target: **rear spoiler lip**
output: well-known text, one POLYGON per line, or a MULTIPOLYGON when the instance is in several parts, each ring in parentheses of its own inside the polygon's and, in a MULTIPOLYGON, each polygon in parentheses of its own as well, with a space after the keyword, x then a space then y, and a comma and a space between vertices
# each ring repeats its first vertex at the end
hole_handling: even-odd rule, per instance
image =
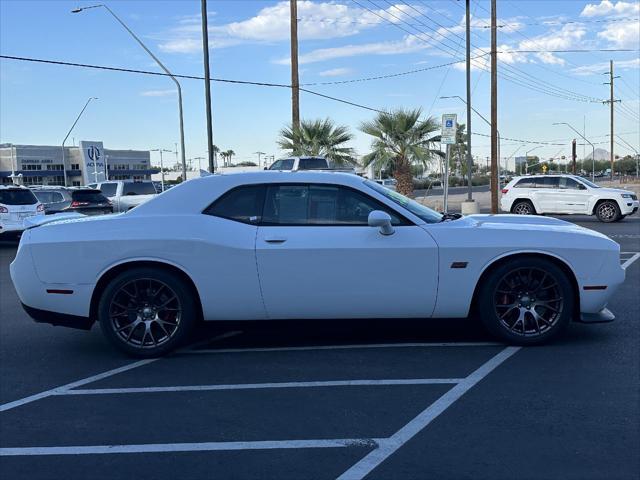
POLYGON ((28 217, 24 220, 25 230, 35 228, 47 224, 62 220, 66 220, 79 218, 83 218, 86 216, 76 212, 71 212, 69 213, 61 213, 49 215, 36 216, 32 217, 28 217))

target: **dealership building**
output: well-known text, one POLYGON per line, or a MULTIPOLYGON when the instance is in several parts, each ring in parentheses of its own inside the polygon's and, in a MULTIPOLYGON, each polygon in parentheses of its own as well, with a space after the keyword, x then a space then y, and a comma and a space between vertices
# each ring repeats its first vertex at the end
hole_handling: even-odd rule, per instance
POLYGON ((139 150, 119 150, 105 149, 101 141, 81 141, 78 146, 65 146, 64 149, 60 146, 0 144, 0 184, 45 185, 64 185, 73 186, 79 186, 106 180, 150 180, 152 174, 159 172, 159 168, 152 168, 150 161, 150 152, 139 150))

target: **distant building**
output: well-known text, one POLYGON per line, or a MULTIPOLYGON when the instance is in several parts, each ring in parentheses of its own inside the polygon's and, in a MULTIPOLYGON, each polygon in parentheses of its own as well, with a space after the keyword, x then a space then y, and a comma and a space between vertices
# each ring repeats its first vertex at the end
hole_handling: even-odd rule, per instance
POLYGON ((139 150, 116 150, 104 149, 102 142, 94 141, 81 141, 79 146, 64 147, 64 167, 62 146, 0 144, 0 184, 16 183, 26 185, 65 185, 65 172, 67 186, 78 186, 105 180, 150 180, 152 174, 159 172, 159 168, 152 168, 150 161, 150 152, 139 150))

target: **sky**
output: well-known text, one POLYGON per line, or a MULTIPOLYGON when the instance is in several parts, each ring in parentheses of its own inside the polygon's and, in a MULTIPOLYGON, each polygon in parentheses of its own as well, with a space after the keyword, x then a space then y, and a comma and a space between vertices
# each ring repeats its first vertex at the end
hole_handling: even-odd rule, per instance
MULTIPOLYGON (((609 60, 614 60, 616 110, 616 153, 625 155, 640 147, 640 1, 498 0, 498 128, 502 137, 502 158, 531 154, 547 158, 570 155, 570 141, 577 136, 567 127, 553 122, 568 122, 600 148, 608 149, 609 107, 600 102, 609 98, 608 74, 609 60), (552 144, 523 143, 514 140, 528 140, 552 144)), ((336 124, 349 126, 355 137, 351 145, 360 156, 369 152, 371 138, 358 130, 361 123, 374 118, 375 112, 367 109, 421 108, 425 117, 457 112, 461 124, 466 119, 464 102, 456 98, 440 99, 444 96, 465 96, 464 2, 453 0, 366 0, 298 1, 300 82, 308 90, 361 105, 354 106, 301 91, 301 118, 331 118, 336 124)), ((165 77, 0 59, 0 143, 59 145, 88 97, 99 97, 90 104, 71 135, 70 140, 103 140, 106 149, 174 149, 179 139, 178 107, 175 85, 165 77)), ((74 13, 70 10, 92 3, 61 1, 0 0, 0 55, 5 55, 160 72, 159 67, 103 7, 74 13)), ((289 1, 208 0, 211 75, 215 78, 281 84, 290 84, 289 27, 289 1)), ((291 92, 285 88, 214 82, 212 88, 214 142, 222 150, 235 150, 234 162, 256 160, 258 151, 277 157, 283 155, 276 145, 279 130, 291 121, 291 92)), ((108 5, 175 74, 203 76, 200 1, 111 0, 108 5)), ((490 77, 488 67, 490 1, 472 1, 472 106, 486 118, 490 117, 490 77)), ((204 81, 182 78, 187 158, 206 157, 204 81)), ((475 114, 472 119, 472 154, 483 159, 490 154, 487 123, 475 114)))

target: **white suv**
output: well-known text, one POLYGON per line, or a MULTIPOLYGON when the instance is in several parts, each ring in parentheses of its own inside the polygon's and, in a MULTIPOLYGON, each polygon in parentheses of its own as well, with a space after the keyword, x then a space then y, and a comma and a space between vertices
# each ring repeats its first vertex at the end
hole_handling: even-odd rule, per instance
POLYGON ((501 208, 504 212, 519 214, 577 214, 596 215, 601 222, 614 222, 638 211, 640 203, 636 195, 630 191, 619 189, 601 187, 583 178, 572 175, 535 175, 533 176, 516 177, 502 189, 501 208))
POLYGON ((21 186, 4 186, 0 185, 0 236, 10 232, 22 232, 25 228, 24 220, 32 216, 45 214, 44 205, 39 202, 31 190, 21 186))

